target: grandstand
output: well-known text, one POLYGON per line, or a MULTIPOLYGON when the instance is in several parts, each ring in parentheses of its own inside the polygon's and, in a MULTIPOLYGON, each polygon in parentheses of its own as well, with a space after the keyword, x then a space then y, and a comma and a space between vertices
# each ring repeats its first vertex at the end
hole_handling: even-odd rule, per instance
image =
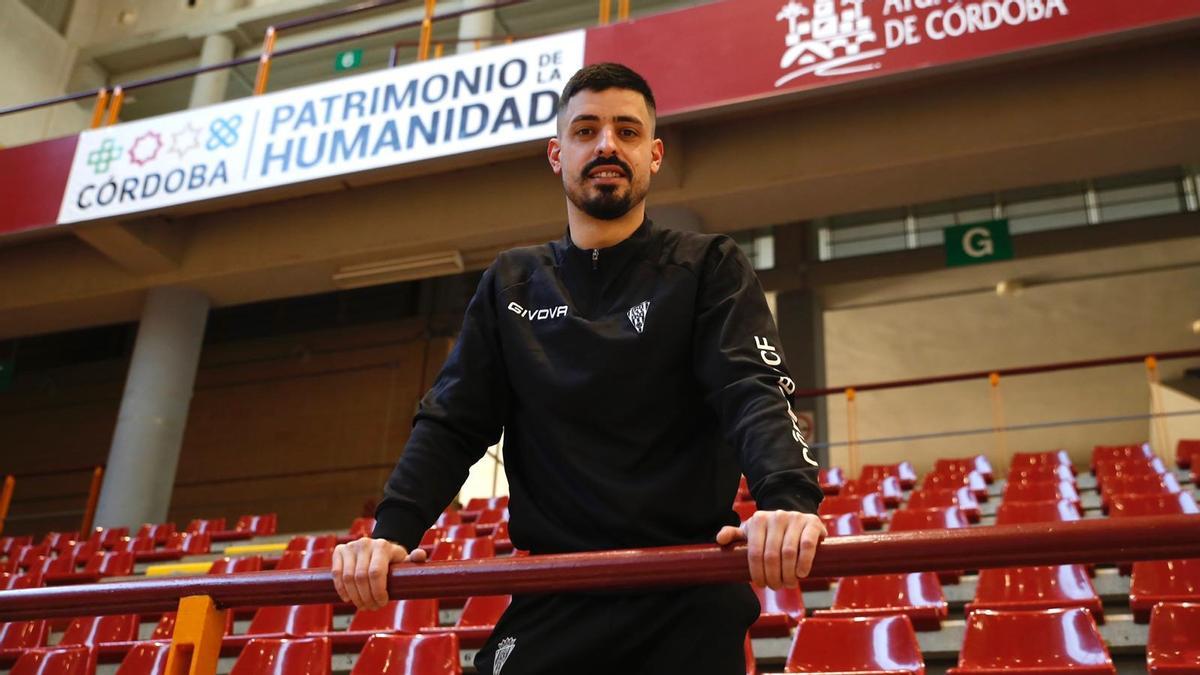
MULTIPOLYGON (((475 672, 472 663, 514 594, 748 581, 744 546, 529 555, 511 524, 503 442, 487 450, 457 497, 419 541, 430 562, 393 566, 387 607, 360 611, 338 599, 328 573, 334 547, 372 534, 381 488, 408 440, 413 414, 453 347, 473 290, 497 252, 562 236, 562 189, 543 164, 562 81, 582 65, 616 59, 645 74, 655 90, 666 160, 650 191, 648 216, 666 228, 731 235, 756 271, 776 321, 794 387, 794 417, 820 467, 820 516, 830 535, 800 588, 754 588, 761 612, 745 637, 746 673, 1200 673, 1200 86, 1200 8, 1189 2, 1085 0, 936 3, 795 0, 0 0, 0 508, 0 675, 292 675, 475 672)), ((746 522, 758 508, 743 477, 729 515, 746 522)))

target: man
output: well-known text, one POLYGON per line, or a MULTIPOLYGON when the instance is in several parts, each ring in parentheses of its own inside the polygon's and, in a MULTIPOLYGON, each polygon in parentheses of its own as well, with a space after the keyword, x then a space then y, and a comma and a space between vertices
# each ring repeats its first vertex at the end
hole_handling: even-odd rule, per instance
MULTIPOLYGON (((340 597, 360 607, 375 608, 387 603, 385 580, 390 563, 424 561, 418 540, 460 488, 472 464, 505 433, 506 472, 510 485, 510 534, 515 546, 537 554, 747 540, 750 575, 756 585, 794 588, 807 572, 825 529, 815 512, 821 497, 813 462, 790 407, 794 383, 787 376, 774 323, 752 268, 729 237, 662 230, 645 218, 645 196, 663 161, 664 145, 655 135, 655 101, 643 78, 618 63, 586 66, 568 81, 560 98, 557 136, 548 142, 548 160, 566 190, 568 232, 559 242, 503 252, 485 273, 467 310, 460 338, 416 416, 412 435, 385 489, 373 535, 335 549, 332 574, 340 597), (739 528, 731 507, 741 471, 746 474, 760 510, 739 528)), ((758 602, 745 583, 630 593, 573 593, 516 597, 474 662, 481 673, 651 672, 742 673, 744 632, 759 614, 758 602)))

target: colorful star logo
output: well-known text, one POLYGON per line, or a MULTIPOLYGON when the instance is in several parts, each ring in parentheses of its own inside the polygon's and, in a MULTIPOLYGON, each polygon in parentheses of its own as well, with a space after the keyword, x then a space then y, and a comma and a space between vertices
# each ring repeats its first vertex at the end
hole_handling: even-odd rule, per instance
POLYGON ((174 133, 171 135, 172 141, 171 146, 168 152, 176 154, 181 158, 189 152, 200 147, 201 137, 203 130, 193 126, 189 121, 187 126, 174 133))
POLYGON ((121 146, 117 146, 112 138, 106 138, 101 144, 99 148, 88 153, 87 158, 87 164, 92 167, 97 174, 106 173, 109 169, 110 165, 120 157, 122 150, 121 146))
POLYGON ((152 131, 148 131, 137 138, 129 151, 130 160, 134 165, 142 166, 154 160, 163 146, 161 136, 157 133, 152 131))

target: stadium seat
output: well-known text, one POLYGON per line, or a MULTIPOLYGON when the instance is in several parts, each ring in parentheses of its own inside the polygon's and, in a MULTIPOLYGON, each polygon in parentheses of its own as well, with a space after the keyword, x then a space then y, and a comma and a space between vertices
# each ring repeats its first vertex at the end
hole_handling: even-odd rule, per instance
POLYGON ((815 611, 814 617, 846 617, 904 615, 910 619, 915 629, 921 631, 935 631, 941 629, 941 621, 948 616, 948 607, 941 584, 936 574, 931 572, 845 577, 841 579, 834 593, 830 609, 815 611))
POLYGON ((9 654, 13 652, 30 648, 45 646, 49 635, 49 626, 47 620, 31 620, 0 623, 0 654, 9 654))
POLYGON ((370 537, 373 533, 376 522, 374 518, 366 517, 356 518, 352 523, 349 533, 352 538, 370 537))
POLYGON ((133 641, 138 639, 139 616, 135 614, 86 617, 79 617, 70 621, 58 645, 79 645, 94 646, 101 643, 133 641))
POLYGON ((225 530, 227 521, 223 518, 216 518, 214 519, 195 519, 190 522, 185 531, 191 533, 208 533, 225 530))
POLYGON ((1010 471, 1031 468, 1061 466, 1066 466, 1074 473, 1073 464, 1067 452, 1061 449, 1042 452, 1036 452, 1026 453, 1022 452, 1014 453, 1010 461, 1010 471))
POLYGON ((1080 496, 1074 484, 1067 482, 1049 482, 1009 483, 1005 485, 1002 503, 1051 501, 1066 500, 1078 506, 1080 502, 1080 496))
POLYGON ((1105 446, 1094 446, 1091 458, 1091 466, 1094 471, 1098 463, 1115 460, 1134 459, 1144 459, 1148 460, 1155 457, 1148 443, 1137 444, 1105 446))
POLYGON ((46 649, 32 649, 20 654, 8 675, 94 675, 96 659, 94 650, 84 646, 65 646, 46 649))
POLYGON ((1010 469, 1008 476, 1008 482, 1063 482, 1076 483, 1076 475, 1070 466, 1059 464, 1044 464, 1046 465, 1030 466, 1010 469))
POLYGON ((502 508, 486 509, 479 512, 474 521, 474 525, 480 533, 491 530, 496 524, 509 521, 509 513, 507 507, 502 508))
POLYGON ((421 629, 438 626, 438 599, 408 599, 406 600, 393 600, 378 610, 359 609, 354 615, 348 627, 348 631, 397 631, 409 633, 418 633, 421 629))
POLYGON ((1144 494, 1116 495, 1112 497, 1109 506, 1109 515, 1113 517, 1133 516, 1168 515, 1186 515, 1200 513, 1200 509, 1192 495, 1187 492, 1181 492, 1177 494, 1144 494))
POLYGON ((978 501, 987 502, 989 498, 987 483, 977 471, 972 471, 965 473, 931 472, 924 477, 922 484, 922 489, 935 489, 956 488, 965 486, 970 489, 978 501))
POLYGON ((1161 602, 1200 602, 1200 558, 1179 560, 1135 562, 1133 566, 1130 595, 1130 606, 1136 622, 1143 623, 1148 622, 1153 606, 1161 602))
POLYGON ((41 544, 46 547, 46 551, 53 551, 57 552, 65 549, 81 539, 79 532, 65 531, 61 532, 55 531, 50 531, 43 538, 41 544))
POLYGON ((1176 478, 1172 473, 1162 474, 1126 475, 1118 477, 1111 477, 1105 481, 1100 491, 1102 507, 1106 513, 1110 507, 1111 501, 1116 495, 1171 495, 1180 493, 1182 489, 1176 478))
POLYGON ((125 527, 103 528, 97 527, 91 533, 87 541, 102 549, 110 549, 117 545, 123 539, 129 537, 129 529, 125 527))
POLYGON ((786 671, 793 673, 906 673, 914 675, 925 675, 925 666, 911 622, 906 615, 878 617, 838 618, 813 617, 799 621, 786 663, 786 671))
POLYGON ((207 574, 230 574, 246 572, 257 572, 263 570, 263 560, 261 556, 257 556, 229 557, 220 558, 214 561, 207 574))
POLYGON ((168 536, 164 549, 178 551, 183 555, 203 555, 211 552, 211 536, 208 532, 198 533, 181 533, 177 532, 168 536))
POLYGON ((0 556, 8 556, 11 551, 20 547, 32 544, 32 537, 28 536, 6 536, 0 538, 0 556))
POLYGON ((756 503, 753 501, 741 501, 733 504, 732 508, 737 515, 740 521, 744 522, 750 519, 757 510, 756 503))
POLYGON ((936 460, 933 471, 937 473, 968 473, 976 470, 984 479, 986 483, 990 484, 994 482, 994 471, 990 463, 984 455, 976 455, 972 457, 960 458, 944 458, 936 460))
POLYGON ((1200 673, 1200 627, 1200 603, 1160 603, 1153 608, 1146 647, 1148 672, 1152 675, 1169 674, 1191 674, 1200 673))
POLYGON ((54 560, 53 563, 63 562, 62 566, 47 567, 44 580, 47 585, 57 585, 75 583, 88 583, 98 581, 101 577, 130 576, 134 571, 134 554, 127 551, 108 551, 95 553, 87 559, 87 563, 82 571, 75 571, 75 559, 73 555, 64 554, 54 560))
POLYGON ((292 538, 287 545, 286 551, 299 551, 308 552, 335 548, 338 543, 338 536, 331 534, 329 535, 317 535, 311 536, 301 535, 292 538))
POLYGON ((903 498, 903 492, 898 478, 891 476, 887 476, 879 480, 867 479, 862 479, 847 481, 838 495, 851 496, 860 496, 873 493, 880 494, 886 508, 895 508, 900 505, 903 498))
POLYGON ((313 604, 311 605, 279 606, 263 607, 256 611, 245 635, 276 635, 294 637, 300 637, 315 633, 327 633, 332 627, 332 606, 328 604, 313 604))
POLYGON ((903 489, 908 490, 913 488, 917 481, 917 475, 911 463, 904 461, 896 464, 882 465, 864 465, 860 475, 861 479, 879 480, 888 476, 896 477, 900 482, 903 489))
POLYGON ((864 533, 864 528, 859 517, 856 513, 845 513, 836 515, 822 515, 821 518, 827 529, 828 536, 833 537, 859 535, 864 533))
MULTIPOLYGON (((150 640, 169 640, 172 638, 177 617, 177 612, 169 612, 163 614, 151 634, 150 640)), ((225 626, 224 635, 231 635, 234 630, 234 611, 227 611, 225 615, 225 626)))
POLYGON ((423 630, 422 634, 434 634, 450 632, 458 636, 462 649, 477 649, 482 646, 490 635, 496 624, 511 601, 511 596, 502 595, 500 596, 477 596, 467 599, 460 617, 454 627, 433 627, 423 630))
POLYGON ((489 537, 478 537, 471 539, 438 542, 429 558, 429 561, 466 560, 495 557, 495 541, 489 537))
POLYGON ((789 637, 798 620, 804 618, 805 612, 802 591, 798 588, 784 588, 776 590, 768 587, 751 586, 758 599, 760 606, 760 615, 751 627, 749 632, 752 637, 789 637))
POLYGON ((1090 611, 1097 623, 1103 623, 1104 616, 1102 603, 1095 591, 1087 571, 1083 565, 1059 565, 981 570, 974 601, 966 605, 966 613, 978 610, 1040 610, 1056 608, 1078 607, 1090 611))
POLYGON ((160 524, 143 524, 137 533, 137 538, 150 538, 158 545, 165 545, 170 537, 177 532, 176 523, 164 523, 160 524))
POLYGON ((325 568, 331 566, 333 549, 322 549, 313 551, 284 551, 274 569, 279 570, 325 568))
POLYGON ((452 525, 462 524, 463 520, 459 511, 453 510, 447 510, 440 515, 435 523, 435 527, 443 528, 452 525))
POLYGON ((508 507, 509 503, 509 496, 499 496, 488 498, 471 498, 463 510, 466 511, 477 512, 487 510, 503 509, 508 507))
POLYGON ((955 505, 945 507, 917 508, 908 508, 899 510, 892 514, 889 530, 893 532, 934 529, 948 529, 965 528, 969 526, 968 520, 955 505))
POLYGON ((116 675, 164 675, 166 671, 166 662, 170 647, 170 642, 165 640, 157 640, 153 641, 141 642, 133 646, 122 660, 116 671, 116 675))
POLYGON ((981 519, 981 509, 978 501, 970 488, 964 486, 957 488, 931 488, 918 490, 911 494, 904 508, 911 509, 956 506, 969 523, 978 523, 981 519))
POLYGON ((456 635, 452 633, 439 635, 377 635, 370 637, 351 671, 351 675, 376 675, 382 673, 418 673, 422 675, 461 675, 459 641, 456 635))
POLYGON ((331 646, 328 638, 314 638, 271 639, 259 638, 250 639, 230 670, 230 675, 331 675, 331 646))
POLYGON ((1176 453, 1176 464, 1180 469, 1185 469, 1193 466, 1197 460, 1195 455, 1200 455, 1200 439, 1180 439, 1177 444, 1176 453))
POLYGON ((845 478, 844 473, 840 467, 832 467, 825 469, 819 469, 818 478, 819 485, 825 495, 835 495, 839 494, 841 486, 845 484, 845 478))
POLYGON ((735 495, 735 501, 752 501, 753 497, 748 485, 748 480, 743 474, 739 480, 739 485, 737 493, 735 495))
POLYGON ((889 519, 889 514, 881 497, 877 492, 860 497, 850 496, 828 496, 823 499, 818 508, 818 514, 822 516, 840 515, 847 513, 857 514, 864 528, 869 530, 880 529, 883 523, 889 519))
POLYGON ((239 518, 235 525, 235 531, 242 532, 251 532, 255 536, 266 536, 276 534, 277 526, 277 515, 273 513, 258 515, 244 515, 239 518))
POLYGON ((1012 525, 1026 523, 1053 522, 1066 522, 1080 520, 1082 516, 1077 505, 1068 500, 1048 500, 1044 501, 1018 502, 1001 502, 996 511, 996 525, 1012 525))
POLYGON ((986 674, 1016 672, 1026 675, 1078 674, 1083 675, 1115 675, 1116 670, 1091 613, 1078 607, 1037 611, 1004 612, 985 610, 976 611, 968 615, 966 633, 957 668, 949 668, 948 675, 986 674))

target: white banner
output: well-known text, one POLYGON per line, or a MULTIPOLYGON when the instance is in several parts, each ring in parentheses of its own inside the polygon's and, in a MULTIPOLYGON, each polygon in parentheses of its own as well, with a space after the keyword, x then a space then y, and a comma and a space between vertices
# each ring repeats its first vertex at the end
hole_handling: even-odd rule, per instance
POLYGON ((585 32, 580 30, 269 94, 84 132, 80 136, 58 220, 59 224, 78 222, 327 177, 546 138, 554 135, 558 96, 567 79, 583 65, 585 32))

